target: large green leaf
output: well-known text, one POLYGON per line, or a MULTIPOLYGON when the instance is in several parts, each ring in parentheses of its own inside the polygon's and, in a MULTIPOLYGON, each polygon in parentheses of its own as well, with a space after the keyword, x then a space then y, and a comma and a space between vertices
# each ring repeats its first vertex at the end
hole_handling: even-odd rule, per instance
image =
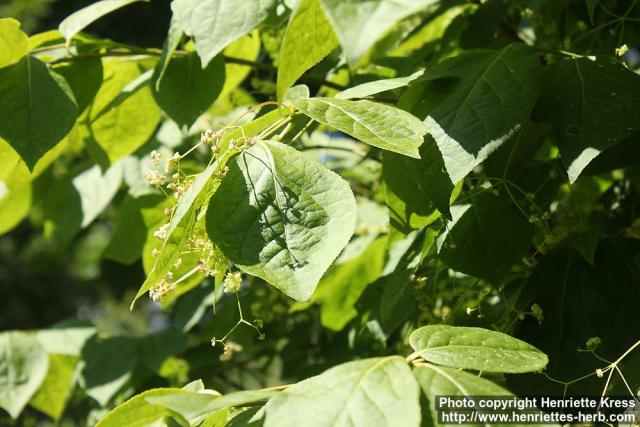
POLYGON ((195 419, 224 408, 237 407, 243 407, 256 402, 264 401, 279 393, 275 391, 252 390, 230 393, 223 396, 206 393, 198 393, 183 391, 167 395, 147 398, 147 401, 155 405, 161 405, 168 409, 180 414, 185 418, 191 420, 195 419))
POLYGON ((597 156, 629 136, 640 128, 640 99, 637 95, 640 84, 640 76, 621 65, 584 58, 559 61, 548 72, 542 96, 536 109, 536 118, 551 124, 556 128, 561 158, 567 169, 570 182, 574 182, 586 166, 597 156))
POLYGON ((0 234, 4 233, 16 226, 27 214, 30 208, 32 191, 31 184, 31 177, 28 169, 20 157, 4 140, 0 139, 0 234))
POLYGON ((475 327, 458 327, 442 325, 432 325, 422 327, 414 331, 410 337, 410 345, 415 350, 415 354, 430 362, 454 368, 470 369, 487 372, 520 373, 542 370, 548 362, 547 356, 539 350, 533 346, 503 333, 475 327))
POLYGON ((148 398, 170 395, 182 391, 179 389, 166 388, 164 389, 151 389, 133 397, 115 408, 101 419, 95 427, 145 427, 149 426, 160 427, 171 426, 169 419, 175 421, 184 427, 188 427, 191 424, 180 415, 160 405, 149 403, 148 398))
POLYGON ((212 198, 207 213, 207 231, 210 237, 231 261, 248 273, 259 276, 294 299, 304 301, 309 299, 321 277, 348 242, 355 229, 356 209, 355 200, 347 183, 335 174, 296 150, 281 143, 263 141, 238 156, 230 164, 228 173, 212 198))
POLYGON ((463 178, 525 123, 537 99, 540 88, 541 65, 534 51, 523 44, 512 44, 498 51, 475 51, 453 58, 427 70, 419 80, 429 81, 436 80, 426 88, 422 102, 426 104, 427 115, 425 121, 428 131, 434 138, 443 157, 445 166, 452 182, 456 183, 463 178))
POLYGON ((338 41, 334 32, 324 14, 319 0, 301 0, 292 15, 284 36, 278 56, 277 96, 280 101, 284 94, 303 73, 319 62, 338 46, 338 41))
POLYGON ((389 30, 399 21, 435 3, 436 0, 321 0, 329 20, 337 33, 348 62, 354 66, 358 61, 380 37, 389 30))
POLYGON ((77 107, 71 91, 63 78, 49 71, 46 65, 33 57, 27 56, 11 66, 0 69, 0 137, 6 140, 20 155, 28 167, 32 169, 39 158, 52 148, 71 130, 77 115, 77 107))
POLYGON ((496 196, 487 192, 474 195, 470 204, 453 205, 451 210, 453 219, 446 231, 439 239, 441 259, 450 267, 455 270, 481 278, 496 284, 500 283, 510 271, 511 267, 521 262, 530 246, 533 233, 533 226, 506 196, 496 196))
POLYGON ((394 107, 365 100, 355 101, 325 98, 302 98, 286 100, 289 104, 316 121, 335 128, 347 134, 368 144, 419 159, 418 149, 427 131, 423 123, 411 114, 394 107))
POLYGON ((158 89, 154 91, 154 96, 158 104, 179 126, 189 128, 213 103, 221 92, 225 78, 225 68, 223 58, 219 55, 202 70, 196 52, 192 52, 175 58, 168 64, 163 78, 159 84, 158 89))
POLYGON ((250 32, 258 25, 267 18, 269 9, 273 6, 275 0, 247 0, 240 2, 231 2, 223 0, 204 0, 197 2, 190 0, 174 0, 171 4, 174 14, 187 34, 195 37, 197 50, 202 62, 203 68, 228 45, 237 39, 250 32))
POLYGON ((147 0, 100 0, 72 14, 62 21, 58 28, 60 32, 68 42, 78 33, 93 22, 105 15, 125 6, 138 1, 149 1, 147 0))
POLYGON ((278 395, 270 399, 266 406, 266 416, 265 427, 337 427, 360 426, 395 427, 417 427, 420 423, 419 388, 405 360, 396 356, 381 358, 374 358, 351 362, 336 366, 319 375, 300 382, 278 395))
POLYGON ((59 354, 49 354, 49 366, 47 374, 43 382, 38 390, 29 403, 31 406, 57 420, 61 417, 73 390, 76 374, 76 368, 78 361, 78 357, 74 356, 59 354))
POLYGON ((47 354, 35 335, 19 332, 5 332, 0 335, 0 407, 6 410, 14 420, 18 417, 27 403, 43 382, 47 373, 49 363, 47 354))
POLYGON ((17 20, 10 18, 2 18, 0 21, 0 68, 13 64, 20 60, 23 56, 27 54, 27 37, 20 29, 20 24, 17 20))
POLYGON ((103 60, 104 81, 93 102, 89 107, 83 120, 89 128, 88 148, 93 157, 103 166, 108 165, 133 152, 147 141, 155 130, 160 117, 160 110, 154 100, 150 86, 146 83, 134 84, 153 64, 148 61, 131 61, 115 59, 103 60))

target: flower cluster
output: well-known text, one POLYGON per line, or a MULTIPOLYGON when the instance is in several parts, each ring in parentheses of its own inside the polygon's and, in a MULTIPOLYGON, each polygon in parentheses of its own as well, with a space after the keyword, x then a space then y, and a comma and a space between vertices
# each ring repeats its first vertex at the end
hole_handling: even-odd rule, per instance
POLYGON ((242 274, 239 272, 228 272, 223 283, 225 293, 237 293, 240 289, 242 282, 242 274))
POLYGON ((220 356, 220 360, 224 362, 224 361, 228 361, 232 359, 235 352, 240 352, 244 348, 240 345, 236 343, 229 341, 224 344, 223 350, 223 354, 220 356))
POLYGON ((149 295, 152 300, 156 302, 160 301, 167 295, 171 293, 176 289, 175 285, 168 283, 164 278, 160 282, 149 290, 149 295))

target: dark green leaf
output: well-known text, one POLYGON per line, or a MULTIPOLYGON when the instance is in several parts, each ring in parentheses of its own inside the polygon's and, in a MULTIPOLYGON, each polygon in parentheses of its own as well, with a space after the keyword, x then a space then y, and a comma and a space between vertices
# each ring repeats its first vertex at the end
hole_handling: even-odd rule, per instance
POLYGON ((423 101, 428 112, 425 121, 428 131, 434 138, 443 157, 445 168, 454 184, 463 178, 525 123, 536 101, 540 88, 541 65, 534 51, 523 44, 512 44, 498 51, 475 51, 453 58, 427 70, 419 80, 429 81, 436 80, 425 89, 423 101))
POLYGON ((136 353, 136 345, 134 340, 126 337, 115 337, 104 339, 93 339, 86 344, 82 352, 82 358, 85 363, 80 374, 80 384, 89 396, 96 400, 101 406, 105 406, 129 379, 137 360, 136 353))
POLYGON ((224 61, 221 56, 217 56, 202 70, 196 53, 192 52, 175 58, 169 63, 158 89, 154 91, 154 96, 158 104, 179 126, 189 128, 201 114, 205 112, 213 103, 221 92, 224 83, 225 75, 224 61))
POLYGON ((509 272, 512 266, 520 263, 530 246, 534 227, 514 205, 512 201, 504 196, 496 196, 486 191, 474 196, 469 204, 453 205, 452 210, 453 220, 448 229, 439 239, 441 259, 450 267, 455 270, 481 278, 496 284, 500 283, 509 272))
POLYGON ((602 60, 596 61, 586 58, 560 61, 549 70, 543 93, 536 110, 536 117, 555 126, 559 141, 560 156, 567 169, 570 182, 574 182, 586 166, 603 151, 615 145, 640 128, 640 99, 637 95, 640 87, 640 76, 621 65, 610 63, 602 60))
POLYGON ((28 56, 13 65, 0 69, 0 137, 6 140, 20 155, 28 167, 32 169, 39 158, 52 148, 71 130, 78 113, 77 106, 70 89, 63 78, 49 71, 46 65, 33 57, 28 56))

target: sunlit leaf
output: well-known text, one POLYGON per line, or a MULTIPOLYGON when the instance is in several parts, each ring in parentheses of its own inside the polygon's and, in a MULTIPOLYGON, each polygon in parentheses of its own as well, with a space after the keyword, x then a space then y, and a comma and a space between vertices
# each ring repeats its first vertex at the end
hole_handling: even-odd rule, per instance
POLYGON ((223 0, 205 0, 197 2, 190 0, 174 0, 171 5, 174 15, 187 34, 195 37, 197 50, 201 60, 203 68, 228 45, 237 39, 250 32, 258 25, 267 18, 268 11, 274 5, 274 0, 247 0, 240 2, 230 2, 223 0))
POLYGON ((278 56, 279 60, 277 80, 277 96, 280 101, 284 94, 304 72, 319 62, 339 45, 337 38, 322 9, 320 0, 301 0, 293 13, 284 36, 278 56))
POLYGON ((426 129, 422 122, 411 114, 394 107, 365 100, 356 101, 325 98, 302 98, 286 100, 289 104, 316 121, 335 128, 352 136, 368 144, 419 159, 418 147, 422 144, 426 129))
POLYGON ((19 332, 5 332, 0 335, 0 407, 6 410, 14 420, 18 417, 27 403, 35 393, 45 379, 49 363, 47 354, 35 335, 19 332))
POLYGON ((207 213, 207 231, 210 237, 230 260, 246 272, 258 276, 296 300, 304 301, 309 299, 321 277, 348 241, 354 231, 356 210, 355 201, 347 183, 337 175, 295 150, 281 143, 263 141, 238 156, 229 165, 229 172, 212 198, 207 213))
POLYGON ((399 357, 385 357, 360 360, 336 366, 319 375, 300 382, 273 398, 267 403, 265 427, 295 427, 303 425, 309 427, 336 427, 359 426, 400 427, 416 427, 420 424, 419 388, 406 361, 399 357))
POLYGON ((410 337, 411 347, 415 350, 415 354, 430 362, 454 368, 471 369, 486 372, 520 373, 542 370, 548 362, 547 356, 539 350, 533 346, 503 333, 475 327, 459 327, 440 325, 431 325, 422 327, 414 331, 410 337))

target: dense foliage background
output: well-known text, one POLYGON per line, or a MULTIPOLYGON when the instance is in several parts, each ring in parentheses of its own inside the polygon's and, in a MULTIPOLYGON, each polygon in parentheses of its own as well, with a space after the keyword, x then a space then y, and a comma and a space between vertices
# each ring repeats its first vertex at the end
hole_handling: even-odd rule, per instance
MULTIPOLYGON (((394 355, 408 356, 417 373, 425 362, 482 372, 496 394, 640 394, 640 351, 634 351, 640 337, 640 149, 638 143, 640 124, 640 4, 635 0, 339 1, 335 0, 169 1, 106 1, 114 10, 102 16, 80 1, 0 0, 0 331, 0 352, 0 425, 93 425, 129 398, 152 388, 187 389, 201 398, 203 387, 226 394, 243 389, 263 392, 222 407, 202 425, 249 425, 263 425, 258 403, 268 399, 266 425, 287 425, 311 407, 292 413, 281 389, 337 366, 366 370, 371 357, 388 357, 398 379, 407 373, 394 355), (457 364, 453 353, 444 362, 429 358, 422 335, 409 335, 421 325, 481 327, 518 338, 505 344, 534 352, 522 340, 549 356, 546 368, 457 364), (285 205, 283 231, 274 230, 247 206, 252 200, 285 205), (294 245, 293 261, 279 265, 277 254, 248 260, 245 246, 294 245), (178 217, 169 234, 162 226, 178 217)), ((203 421, 185 408, 138 400, 126 424, 113 411, 110 425, 172 425, 203 421)), ((422 371, 422 416, 402 407, 391 425, 429 425, 429 399, 442 384, 422 371)), ((458 332, 479 330, 443 329, 452 344, 458 332)))

